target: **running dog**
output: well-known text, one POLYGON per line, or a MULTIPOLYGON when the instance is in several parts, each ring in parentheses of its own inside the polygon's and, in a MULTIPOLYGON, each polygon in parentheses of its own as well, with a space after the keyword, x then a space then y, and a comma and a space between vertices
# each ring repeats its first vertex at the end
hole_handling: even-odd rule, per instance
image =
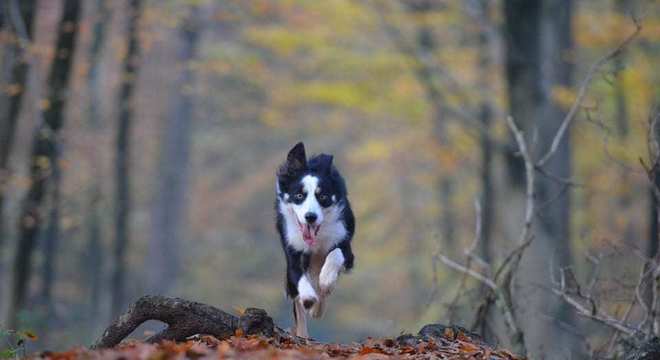
POLYGON ((350 244, 355 230, 354 218, 347 195, 345 182, 333 163, 333 156, 325 154, 313 156, 307 160, 304 145, 301 141, 289 151, 286 161, 280 166, 277 172, 275 209, 276 213, 276 226, 279 233, 286 260, 286 293, 293 300, 294 332, 297 336, 308 337, 305 311, 316 319, 323 315, 326 299, 333 289, 340 273, 351 270, 355 261, 350 244))

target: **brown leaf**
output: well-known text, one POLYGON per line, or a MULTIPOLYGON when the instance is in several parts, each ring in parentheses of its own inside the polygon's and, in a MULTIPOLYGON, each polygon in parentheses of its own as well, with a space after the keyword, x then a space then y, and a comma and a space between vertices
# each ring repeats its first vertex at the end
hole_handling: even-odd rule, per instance
POLYGON ((480 351, 480 348, 477 346, 471 343, 467 342, 461 342, 459 346, 459 349, 463 352, 471 354, 476 352, 480 351))
POLYGON ((371 347, 365 346, 360 350, 359 355, 363 355, 373 353, 385 353, 380 349, 375 347, 371 347))

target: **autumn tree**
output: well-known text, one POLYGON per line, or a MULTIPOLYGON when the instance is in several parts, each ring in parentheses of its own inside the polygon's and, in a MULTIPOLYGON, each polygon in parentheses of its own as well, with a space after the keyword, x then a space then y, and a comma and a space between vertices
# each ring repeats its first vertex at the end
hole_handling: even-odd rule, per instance
POLYGON ((112 311, 113 317, 121 312, 126 302, 126 294, 125 281, 127 270, 127 262, 126 255, 130 242, 130 214, 132 202, 131 189, 131 173, 130 169, 131 151, 131 130, 133 126, 134 104, 134 92, 137 81, 137 75, 139 67, 140 46, 139 39, 139 22, 142 4, 142 0, 130 0, 128 14, 128 25, 126 30, 127 48, 122 67, 121 83, 117 99, 119 112, 116 142, 115 175, 115 234, 113 255, 114 267, 112 275, 112 311))
POLYGON ((194 99, 195 71, 192 63, 197 55, 201 23, 199 7, 192 5, 178 30, 180 44, 177 56, 178 60, 179 75, 173 85, 169 110, 162 130, 163 134, 160 144, 160 155, 156 179, 157 184, 152 212, 152 228, 149 243, 150 260, 147 262, 148 286, 151 292, 166 293, 175 286, 180 273, 183 233, 187 217, 187 192, 190 164, 189 166, 194 118, 194 99))
MULTIPOLYGON (((94 164, 96 176, 92 176, 88 192, 86 225, 87 231, 87 247, 85 253, 84 270, 88 275, 86 280, 89 292, 89 316, 92 320, 98 316, 100 303, 104 264, 102 235, 101 230, 102 213, 100 208, 102 200, 101 181, 102 177, 98 173, 102 167, 102 151, 94 147, 90 156, 90 162, 94 164)), ((88 113, 88 118, 87 122, 89 129, 97 135, 101 127, 103 116, 101 109, 101 61, 104 45, 108 37, 108 25, 111 14, 105 0, 96 0, 91 45, 88 55, 89 59, 89 72, 86 84, 89 96, 88 113)))
MULTIPOLYGON (((6 223, 4 210, 5 206, 5 195, 11 173, 9 166, 9 161, 12 148, 21 105, 21 101, 25 92, 29 63, 26 52, 30 45, 33 37, 33 25, 36 9, 35 0, 20 1, 16 0, 9 0, 0 5, 0 34, 4 34, 7 43, 3 44, 2 59, 0 59, 0 282, 3 282, 4 270, 4 258, 7 234, 5 230, 6 223)), ((0 305, 3 300, 0 296, 0 305)))
POLYGON ((20 314, 25 310, 28 304, 28 291, 33 267, 32 260, 37 238, 42 226, 45 196, 53 178, 54 168, 58 166, 57 161, 57 155, 59 140, 59 133, 64 123, 64 112, 70 85, 69 83, 78 32, 78 26, 81 10, 81 2, 77 0, 66 0, 63 4, 61 20, 58 25, 54 59, 51 65, 48 80, 47 99, 36 129, 34 135, 29 162, 30 172, 30 186, 23 200, 18 227, 19 238, 14 260, 14 276, 12 284, 12 295, 8 318, 9 328, 16 328, 20 314))
MULTIPOLYGON (((570 0, 548 0, 530 1, 508 0, 504 2, 505 25, 504 30, 506 57, 506 82, 508 86, 509 113, 524 133, 529 144, 533 144, 532 155, 539 171, 535 185, 539 212, 534 223, 535 237, 521 265, 520 276, 522 284, 527 287, 545 283, 552 278, 552 266, 563 268, 571 264, 570 220, 570 186, 571 169, 570 130, 563 134, 558 131, 567 112, 557 103, 553 94, 559 89, 570 88, 572 81, 572 18, 573 6, 570 0), (554 146, 556 134, 562 135, 554 146)), ((525 336, 528 340, 528 348, 532 354, 540 354, 546 339, 564 337, 562 343, 570 344, 574 342, 560 328, 559 323, 570 323, 572 315, 552 297, 542 290, 535 290, 517 305, 527 311, 538 311, 544 308, 553 319, 549 320, 531 316, 524 318, 525 336)), ((508 183, 520 202, 525 192, 525 174, 523 162, 517 155, 517 147, 513 144, 507 156, 508 171, 508 183)), ((511 229, 506 234, 515 234, 520 225, 516 221, 506 220, 511 229)), ((518 211, 511 211, 506 216, 519 216, 518 211)))
MULTIPOLYGON (((626 50, 623 48, 622 53, 613 60, 615 69, 615 81, 614 88, 615 104, 616 108, 615 113, 615 120, 618 134, 624 138, 629 134, 629 129, 628 102, 626 98, 625 69, 625 62, 626 58, 625 54, 626 50)), ((623 18, 627 17, 632 11, 633 5, 633 1, 619 0, 614 0, 614 6, 615 14, 623 18)))
MULTIPOLYGON (((478 234, 478 256, 485 262, 489 264, 494 260, 493 251, 494 246, 493 242, 495 221, 495 207, 494 158, 497 154, 495 144, 497 140, 493 135, 493 120, 496 110, 496 106, 492 98, 495 93, 494 79, 492 75, 495 68, 494 50, 497 44, 496 37, 498 36, 492 16, 493 6, 489 0, 478 0, 468 11, 475 22, 479 24, 476 35, 478 56, 478 114, 480 130, 479 134, 480 156, 479 176, 480 187, 477 208, 478 234)), ((487 324, 491 319, 490 306, 486 306, 483 313, 477 315, 482 318, 477 320, 475 324, 485 338, 490 339, 497 337, 492 333, 494 326, 487 324)), ((487 296, 488 288, 482 287, 481 296, 487 296)))

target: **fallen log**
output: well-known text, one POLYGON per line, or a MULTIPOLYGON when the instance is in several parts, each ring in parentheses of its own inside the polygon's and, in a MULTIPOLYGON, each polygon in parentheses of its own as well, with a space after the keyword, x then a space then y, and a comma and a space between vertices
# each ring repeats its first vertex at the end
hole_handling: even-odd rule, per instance
POLYGON ((396 358, 461 358, 499 360, 515 360, 520 358, 503 349, 497 349, 485 343, 480 337, 459 326, 450 326, 439 324, 427 324, 416 335, 405 334, 393 339, 389 338, 379 339, 368 338, 364 341, 347 344, 324 343, 291 335, 274 324, 272 319, 263 309, 247 308, 239 317, 209 305, 184 299, 159 296, 144 296, 131 305, 126 312, 112 323, 90 349, 78 348, 63 353, 43 352, 38 357, 47 358, 85 359, 102 356, 93 349, 115 348, 111 350, 103 350, 103 357, 123 358, 148 357, 158 358, 183 356, 188 357, 246 357, 258 359, 287 358, 316 359, 322 357, 347 357, 373 354, 379 358, 391 357, 396 358), (167 328, 143 341, 126 346, 116 346, 147 320, 157 320, 167 324, 167 328), (163 340, 176 341, 176 345, 163 340), (146 346, 143 342, 154 344, 146 346))
MULTIPOLYGON (((195 335, 210 335, 220 340, 225 340, 240 332, 243 335, 258 335, 274 339, 277 344, 283 342, 301 345, 320 344, 310 339, 304 339, 291 334, 275 325, 272 319, 264 309, 248 308, 240 316, 236 316, 209 305, 184 299, 159 296, 143 296, 134 303, 104 331, 102 335, 90 348, 101 349, 115 347, 143 323, 149 320, 157 320, 167 324, 167 328, 145 340, 148 343, 158 343, 164 340, 183 342, 190 339, 195 335)), ((427 324, 416 335, 406 334, 399 336, 393 343, 406 347, 415 347, 425 342, 434 341, 440 344, 455 341, 468 341, 477 346, 493 347, 484 342, 480 336, 458 326, 450 326, 439 324, 427 324)))
POLYGON ((220 339, 225 339, 235 334, 238 329, 245 335, 257 334, 269 337, 290 338, 298 342, 302 340, 275 326, 272 319, 263 309, 249 308, 239 317, 231 314, 209 305, 184 299, 159 296, 144 296, 128 307, 128 311, 118 318, 104 331, 102 335, 91 347, 97 349, 113 347, 118 344, 143 323, 149 320, 157 320, 169 325, 164 330, 148 338, 145 342, 156 343, 163 340, 184 341, 189 337, 198 334, 211 335, 220 339))

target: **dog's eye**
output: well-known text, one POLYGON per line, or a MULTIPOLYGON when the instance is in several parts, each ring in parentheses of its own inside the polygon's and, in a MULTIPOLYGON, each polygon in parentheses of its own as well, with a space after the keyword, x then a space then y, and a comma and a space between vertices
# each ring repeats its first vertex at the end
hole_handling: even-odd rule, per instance
POLYGON ((323 194, 319 196, 319 200, 322 201, 323 201, 327 200, 328 196, 324 194, 323 194))
POLYGON ((302 200, 304 197, 305 196, 301 193, 299 193, 295 195, 295 198, 299 200, 302 200))

